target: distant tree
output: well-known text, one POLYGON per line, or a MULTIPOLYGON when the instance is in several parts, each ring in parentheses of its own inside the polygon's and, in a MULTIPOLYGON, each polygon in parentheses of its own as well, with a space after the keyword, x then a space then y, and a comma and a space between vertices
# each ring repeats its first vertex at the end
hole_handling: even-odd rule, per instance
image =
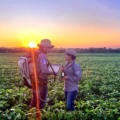
MULTIPOLYGON (((85 49, 81 48, 76 48, 76 51, 79 53, 120 53, 120 48, 112 49, 114 48, 107 48, 103 47, 105 48, 83 48, 85 49)), ((0 53, 19 53, 28 52, 29 50, 29 48, 10 48, 0 47, 0 53)), ((63 48, 55 48, 50 51, 52 53, 65 53, 65 50, 67 49, 63 48)))

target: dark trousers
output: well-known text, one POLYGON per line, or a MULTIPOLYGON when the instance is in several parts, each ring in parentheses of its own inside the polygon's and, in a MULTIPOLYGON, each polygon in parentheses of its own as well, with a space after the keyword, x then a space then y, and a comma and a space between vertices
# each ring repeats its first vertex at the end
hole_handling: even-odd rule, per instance
POLYGON ((66 107, 68 111, 74 111, 74 101, 77 95, 78 91, 65 91, 65 97, 66 103, 66 107))
POLYGON ((44 85, 39 87, 39 91, 36 91, 39 93, 36 93, 35 89, 33 90, 32 91, 32 97, 30 107, 33 108, 31 107, 36 107, 36 94, 40 94, 39 95, 39 99, 40 107, 39 105, 40 109, 43 109, 45 105, 47 97, 48 89, 47 85, 44 85))

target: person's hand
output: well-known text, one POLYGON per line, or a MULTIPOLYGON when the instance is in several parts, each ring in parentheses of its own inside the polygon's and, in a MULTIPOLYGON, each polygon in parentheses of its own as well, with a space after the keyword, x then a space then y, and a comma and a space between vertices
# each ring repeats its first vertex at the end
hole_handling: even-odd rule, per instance
POLYGON ((63 79, 63 80, 67 80, 68 78, 68 76, 64 76, 63 79))
POLYGON ((60 69, 63 73, 64 69, 63 65, 61 65, 60 69))

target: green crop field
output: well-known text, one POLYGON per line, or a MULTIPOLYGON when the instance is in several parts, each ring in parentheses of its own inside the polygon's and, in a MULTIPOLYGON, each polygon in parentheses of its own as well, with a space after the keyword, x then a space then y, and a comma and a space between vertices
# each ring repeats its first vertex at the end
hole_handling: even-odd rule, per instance
MULTIPOLYGON (((73 112, 67 112, 65 109, 64 95, 63 88, 63 81, 59 79, 61 78, 60 77, 56 78, 55 82, 52 77, 50 77, 49 84, 49 94, 52 98, 50 102, 47 103, 45 107, 41 112, 41 116, 42 120, 120 120, 120 54, 78 54, 77 61, 77 62, 81 64, 83 75, 82 79, 79 83, 79 92, 77 98, 75 102, 75 111, 73 112)), ((31 109, 29 109, 29 103, 31 96, 31 90, 24 86, 22 78, 20 77, 19 70, 17 63, 18 59, 23 54, 9 54, 5 53, 7 54, 0 54, 0 120, 35 120, 36 113, 35 112, 35 108, 31 109)), ((64 58, 64 54, 52 54, 48 55, 49 60, 53 63, 61 64, 65 63, 64 58)))

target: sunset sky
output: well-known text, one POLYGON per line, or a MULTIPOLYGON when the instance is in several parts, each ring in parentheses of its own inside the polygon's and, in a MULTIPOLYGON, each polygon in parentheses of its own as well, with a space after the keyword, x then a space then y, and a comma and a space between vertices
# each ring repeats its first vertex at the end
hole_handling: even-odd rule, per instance
POLYGON ((66 48, 64 47, 80 48, 99 47, 116 48, 120 47, 120 0, 0 0, 0 47, 27 47, 29 42, 32 41, 39 43, 41 39, 49 38, 52 42, 57 48, 61 47, 66 48))

